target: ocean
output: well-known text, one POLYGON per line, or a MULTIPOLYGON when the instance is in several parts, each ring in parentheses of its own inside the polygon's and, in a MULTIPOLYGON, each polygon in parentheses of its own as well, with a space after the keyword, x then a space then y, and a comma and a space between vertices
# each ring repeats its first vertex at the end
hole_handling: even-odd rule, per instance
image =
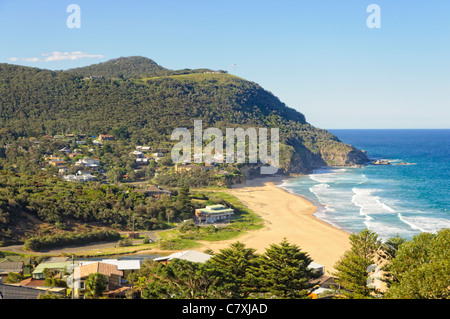
POLYGON ((366 228, 377 233, 380 239, 385 240, 396 235, 409 240, 421 232, 436 232, 443 228, 450 228, 450 130, 328 130, 344 142, 367 152, 367 156, 372 160, 388 160, 391 165, 368 165, 364 167, 328 167, 315 170, 312 174, 286 180, 280 187, 309 199, 319 207, 316 217, 334 226, 351 233, 360 231, 366 228), (403 162, 410 163, 407 165, 397 165, 403 162))

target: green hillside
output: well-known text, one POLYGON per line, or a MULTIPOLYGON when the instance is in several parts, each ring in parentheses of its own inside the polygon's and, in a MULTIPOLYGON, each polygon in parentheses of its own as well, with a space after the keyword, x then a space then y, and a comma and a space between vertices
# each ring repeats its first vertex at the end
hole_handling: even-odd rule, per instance
POLYGON ((175 128, 182 127, 193 128, 194 119, 203 120, 203 128, 218 127, 224 131, 228 127, 279 127, 280 133, 282 172, 305 172, 324 165, 342 165, 361 164, 367 160, 365 154, 349 145, 345 145, 329 132, 314 127, 307 123, 304 115, 281 102, 278 98, 257 84, 223 72, 205 69, 169 71, 147 58, 132 57, 117 59, 91 66, 65 71, 52 71, 0 63, 0 146, 22 137, 40 137, 47 134, 83 133, 88 135, 115 134, 117 138, 138 144, 170 143, 170 134, 175 128))

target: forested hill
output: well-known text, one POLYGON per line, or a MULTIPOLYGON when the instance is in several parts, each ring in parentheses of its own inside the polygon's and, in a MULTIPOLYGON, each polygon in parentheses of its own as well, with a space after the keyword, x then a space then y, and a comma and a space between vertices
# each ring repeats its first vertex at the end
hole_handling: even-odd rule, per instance
POLYGON ((177 127, 193 128, 194 119, 203 120, 203 128, 218 127, 224 131, 228 127, 280 127, 282 169, 288 172, 302 172, 325 165, 347 165, 364 163, 367 159, 364 153, 349 145, 344 144, 327 131, 315 128, 306 122, 304 115, 281 102, 278 98, 255 83, 224 72, 206 69, 194 70, 168 70, 158 65, 152 60, 140 57, 118 59, 86 67, 64 71, 52 71, 0 63, 0 146, 21 137, 40 137, 47 134, 81 133, 90 135, 115 134, 117 138, 141 145, 170 142, 170 134, 177 127))

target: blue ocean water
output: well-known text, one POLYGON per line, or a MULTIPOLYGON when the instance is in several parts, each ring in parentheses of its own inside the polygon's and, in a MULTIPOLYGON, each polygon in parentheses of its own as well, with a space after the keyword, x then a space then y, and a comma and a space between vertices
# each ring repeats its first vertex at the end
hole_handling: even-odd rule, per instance
POLYGON ((366 151, 370 160, 382 159, 391 161, 391 165, 369 165, 361 168, 351 167, 322 168, 309 175, 287 180, 280 186, 293 193, 300 194, 319 205, 316 217, 348 232, 357 232, 367 228, 377 233, 382 240, 398 235, 407 240, 422 232, 435 232, 443 228, 450 228, 450 130, 328 130, 344 142, 366 151), (394 165, 401 162, 414 163, 413 165, 394 165))

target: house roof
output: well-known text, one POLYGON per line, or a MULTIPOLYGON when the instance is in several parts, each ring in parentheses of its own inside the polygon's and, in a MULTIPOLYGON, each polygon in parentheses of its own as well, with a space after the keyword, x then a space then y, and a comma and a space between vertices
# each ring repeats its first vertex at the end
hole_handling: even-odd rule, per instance
POLYGON ((35 279, 31 277, 21 281, 18 285, 21 286, 40 287, 44 287, 44 284, 45 280, 41 279, 35 279))
POLYGON ((13 272, 18 273, 23 271, 24 267, 24 263, 21 261, 19 262, 4 262, 0 263, 0 274, 6 274, 10 272, 13 272))
POLYGON ((43 262, 36 266, 35 271, 34 269, 33 274, 42 273, 43 273, 44 269, 65 269, 72 265, 71 264, 70 262, 43 262))
POLYGON ((98 262, 95 262, 77 267, 75 271, 75 278, 84 278, 88 276, 92 273, 100 273, 109 277, 110 276, 114 274, 121 276, 123 276, 123 271, 118 270, 118 269, 117 265, 107 264, 109 263, 98 262))
MULTIPOLYGON (((103 263, 117 266, 118 271, 127 270, 139 270, 140 268, 140 261, 138 260, 125 260, 109 259, 105 259, 100 262, 103 263)), ((91 264, 96 262, 81 262, 82 266, 91 264)))
POLYGON ((234 210, 225 206, 218 204, 217 205, 213 205, 205 206, 207 207, 200 209, 196 209, 199 211, 206 214, 211 214, 230 213, 234 213, 234 210))
POLYGON ((24 287, 11 285, 3 284, 0 283, 0 299, 37 299, 39 295, 43 293, 42 290, 35 289, 30 287, 24 287))
POLYGON ((168 256, 159 257, 154 259, 156 261, 170 261, 174 259, 181 259, 193 262, 198 262, 202 263, 205 262, 211 258, 212 256, 208 254, 202 253, 197 251, 187 250, 189 251, 185 251, 174 253, 168 256))

